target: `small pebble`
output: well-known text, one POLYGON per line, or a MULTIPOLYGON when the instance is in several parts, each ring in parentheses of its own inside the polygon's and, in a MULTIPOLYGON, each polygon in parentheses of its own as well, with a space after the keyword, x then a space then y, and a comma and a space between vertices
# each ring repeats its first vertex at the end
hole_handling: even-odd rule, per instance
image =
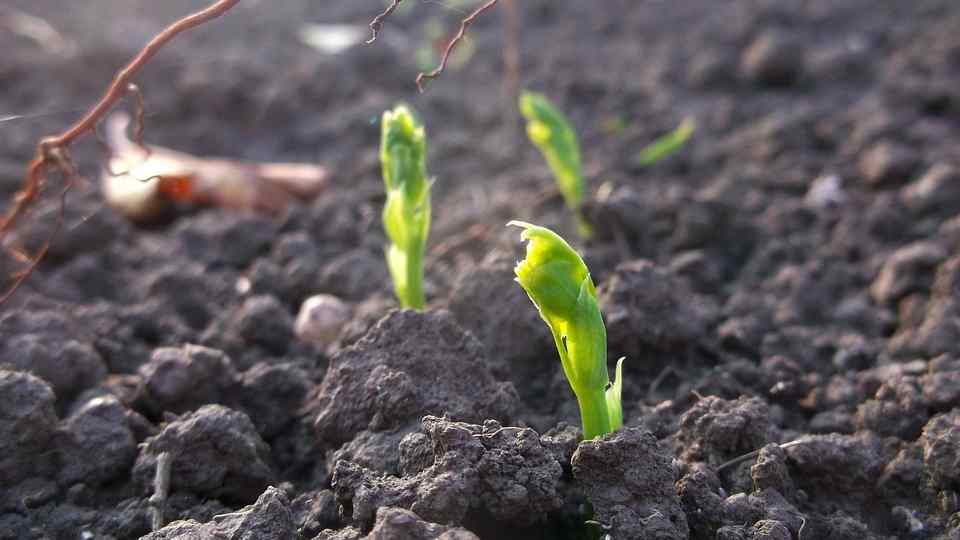
POLYGON ((325 347, 331 345, 337 338, 342 328, 350 319, 352 314, 350 306, 335 296, 331 295, 321 294, 309 298, 303 302, 295 322, 295 333, 299 339, 325 347))

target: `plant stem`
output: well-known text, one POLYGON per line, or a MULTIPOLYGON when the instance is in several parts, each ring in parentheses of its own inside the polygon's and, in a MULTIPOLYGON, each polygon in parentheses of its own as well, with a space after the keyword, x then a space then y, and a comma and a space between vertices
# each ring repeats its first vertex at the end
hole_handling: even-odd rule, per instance
POLYGON ((581 395, 577 395, 577 400, 580 408, 583 431, 583 440, 589 440, 611 432, 608 413, 605 396, 605 389, 601 388, 586 392, 581 395))
POLYGON ((406 296, 411 308, 418 310, 423 310, 425 306, 425 297, 422 284, 424 271, 423 262, 423 257, 421 252, 410 252, 406 258, 406 281, 407 287, 406 296))

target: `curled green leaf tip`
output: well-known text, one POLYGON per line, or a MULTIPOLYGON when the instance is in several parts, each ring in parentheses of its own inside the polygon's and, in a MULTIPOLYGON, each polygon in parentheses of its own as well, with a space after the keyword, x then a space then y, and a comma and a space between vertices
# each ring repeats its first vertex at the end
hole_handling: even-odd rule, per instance
POLYGON ((407 308, 422 309, 425 304, 423 289, 423 256, 429 229, 431 213, 430 202, 430 184, 426 171, 426 141, 425 130, 411 110, 403 104, 383 113, 381 133, 381 157, 382 171, 386 192, 386 201, 383 212, 384 227, 390 242, 386 251, 387 264, 393 281, 396 294, 402 306, 407 308))
POLYGON ((618 364, 616 382, 610 384, 607 368, 607 354, 606 333, 594 286, 587 267, 582 259, 564 239, 549 229, 523 222, 512 221, 508 224, 523 228, 521 239, 527 242, 525 258, 515 266, 516 280, 527 293, 552 332, 564 372, 580 405, 584 437, 588 439, 614 431, 622 425, 621 395, 622 381, 620 374, 622 363, 618 364))

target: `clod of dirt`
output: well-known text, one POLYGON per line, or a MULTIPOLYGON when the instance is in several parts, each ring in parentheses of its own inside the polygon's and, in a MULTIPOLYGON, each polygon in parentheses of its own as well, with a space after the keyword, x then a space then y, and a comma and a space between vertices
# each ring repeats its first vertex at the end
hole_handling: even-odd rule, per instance
POLYGON ((934 242, 926 241, 921 241, 902 247, 891 254, 886 260, 880 272, 870 287, 870 294, 876 302, 883 304, 894 302, 911 293, 927 290, 932 282, 935 269, 948 255, 942 246, 934 242))
POLYGON ((759 36, 746 48, 741 59, 741 69, 746 77, 761 84, 771 86, 787 86, 799 79, 804 70, 804 51, 801 43, 787 35, 784 31, 777 29, 772 29, 764 32, 759 36))
POLYGON ((276 297, 267 295, 258 295, 246 299, 234 317, 234 331, 245 343, 261 347, 272 354, 281 355, 285 354, 294 338, 292 317, 285 307, 276 297))
POLYGON ((376 294, 365 300, 354 305, 353 318, 341 330, 338 340, 332 347, 333 351, 353 344, 358 341, 383 318, 384 314, 398 307, 397 301, 394 297, 383 294, 376 294))
POLYGON ((13 335, 0 346, 0 359, 16 369, 32 373, 50 383, 60 403, 67 403, 84 390, 97 385, 107 374, 106 366, 97 352, 87 344, 65 338, 52 332, 47 332, 13 335))
POLYGON ((594 229, 594 239, 607 241, 620 239, 642 248, 650 243, 650 227, 654 217, 654 211, 649 207, 650 201, 634 188, 628 186, 615 188, 600 194, 595 198, 584 201, 583 214, 594 229))
POLYGON ((580 428, 576 426, 562 422, 542 435, 541 436, 541 442, 544 446, 564 468, 565 472, 572 472, 571 467, 571 460, 579 445, 581 434, 580 428))
MULTIPOLYGON (((144 300, 158 303, 157 307, 149 310, 140 316, 148 319, 169 313, 175 314, 180 321, 194 331, 203 329, 233 294, 232 288, 222 276, 212 273, 199 264, 167 264, 156 270, 145 275, 143 281, 144 300)), ((157 339, 164 339, 163 343, 181 343, 183 338, 175 341, 165 341, 176 337, 157 332, 157 339)), ((144 324, 159 325, 156 321, 146 320, 144 324)))
POLYGON ((137 454, 136 442, 133 432, 127 423, 126 409, 114 396, 95 397, 81 406, 64 421, 60 429, 61 435, 58 447, 61 466, 59 477, 62 484, 69 485, 80 482, 90 485, 98 485, 108 482, 128 473, 137 454))
POLYGON ((197 345, 188 344, 178 348, 167 347, 155 349, 148 362, 140 367, 141 383, 137 391, 138 408, 142 407, 154 415, 167 411, 178 414, 195 409, 205 404, 224 403, 228 395, 237 384, 237 375, 230 358, 221 351, 197 345))
POLYGON ((48 475, 52 472, 53 456, 49 451, 53 444, 57 418, 54 406, 55 399, 54 392, 46 382, 28 373, 0 369, 0 481, 7 487, 35 475, 48 475))
POLYGON ((388 271, 381 255, 376 254, 365 248, 359 248, 347 252, 333 258, 322 270, 318 279, 316 290, 335 295, 350 301, 361 301, 368 297, 374 284, 381 285, 391 282, 388 271))
POLYGON ((750 540, 749 531, 745 526, 724 526, 716 530, 716 540, 750 540))
POLYGON ((806 436, 801 439, 803 443, 792 446, 786 449, 792 477, 799 487, 810 493, 815 492, 822 486, 830 486, 852 498, 855 494, 873 490, 877 480, 881 475, 887 462, 894 457, 890 447, 884 444, 884 440, 870 432, 862 432, 855 435, 845 435, 835 434, 806 436))
POLYGON ((960 211, 960 170, 952 165, 940 162, 936 163, 917 180, 906 186, 900 191, 900 196, 905 206, 918 215, 934 214, 940 217, 948 217, 960 211))
POLYGON ((215 516, 211 522, 201 524, 194 520, 176 521, 157 531, 144 537, 144 540, 194 540, 200 538, 217 538, 269 540, 288 540, 299 537, 290 508, 290 503, 284 493, 277 488, 269 487, 257 499, 255 503, 235 512, 215 516))
POLYGON ((941 264, 937 270, 931 293, 931 299, 926 305, 919 324, 912 324, 909 320, 901 321, 901 327, 898 332, 888 343, 889 351, 898 356, 908 356, 912 355, 929 356, 953 352, 955 344, 960 340, 960 279, 960 257, 954 257, 941 264))
POLYGON ((398 446, 405 440, 407 435, 411 435, 409 427, 383 431, 376 431, 364 430, 357 434, 353 439, 327 455, 327 473, 332 474, 339 460, 346 460, 362 466, 388 474, 397 474, 401 469, 401 462, 403 455, 397 452, 398 446))
POLYGON ((338 508, 334 493, 330 490, 322 490, 303 493, 291 502, 291 509, 296 525, 301 537, 307 539, 312 538, 323 530, 336 528, 340 523, 338 508))
POLYGON ((539 376, 548 365, 551 369, 557 367, 556 359, 549 353, 554 346, 552 335, 536 309, 531 308, 529 299, 522 288, 514 286, 505 287, 514 281, 513 260, 501 257, 489 260, 461 275, 448 301, 448 307, 459 323, 474 334, 483 344, 494 375, 514 381, 520 390, 532 394, 543 391, 543 377, 539 376))
POLYGON ((308 373, 292 364, 281 364, 273 365, 259 362, 240 376, 240 407, 248 414, 262 437, 268 440, 281 432, 297 418, 298 412, 312 386, 308 373))
POLYGON ((421 431, 406 434, 400 442, 398 447, 399 459, 398 469, 401 476, 412 476, 418 474, 432 465, 434 458, 429 436, 421 431))
POLYGON ((168 452, 172 454, 171 491, 181 490, 202 496, 243 503, 253 500, 275 478, 269 462, 269 448, 259 436, 247 415, 219 405, 207 405, 194 412, 187 414, 165 426, 159 434, 147 440, 136 461, 133 474, 145 491, 152 492, 152 485, 158 454, 168 452))
POLYGON ((350 321, 352 313, 350 306, 335 296, 324 294, 309 297, 301 306, 295 321, 294 331, 297 337, 302 340, 313 343, 324 349, 328 347, 336 341, 344 325, 350 321))
POLYGON ((180 246, 181 251, 190 260, 199 261, 207 268, 229 267, 239 270, 248 267, 254 259, 268 250, 276 235, 277 225, 275 221, 264 217, 238 214, 226 210, 204 212, 189 220, 181 222, 173 233, 180 246))
POLYGON ((651 432, 636 428, 626 428, 609 435, 581 443, 572 459, 573 474, 593 506, 595 517, 614 538, 635 539, 685 539, 689 537, 688 525, 674 486, 678 473, 674 464, 672 454, 661 446, 651 432))
POLYGON ((924 399, 931 408, 936 411, 948 411, 960 405, 960 362, 945 355, 930 361, 930 372, 920 379, 924 399))
POLYGON ((331 449, 350 440, 362 430, 383 431, 404 428, 413 431, 422 417, 428 414, 444 414, 456 420, 479 422, 486 418, 511 419, 518 407, 518 398, 512 384, 496 382, 489 373, 481 344, 456 324, 451 313, 444 311, 418 312, 400 309, 387 315, 359 341, 333 357, 311 409, 317 411, 315 426, 322 448, 331 449))
POLYGON ((761 449, 754 464, 751 468, 751 476, 755 490, 762 491, 768 488, 774 489, 790 498, 795 490, 795 488, 787 467, 785 451, 778 444, 769 444, 761 449))
POLYGON ((920 442, 923 448, 923 459, 924 467, 934 487, 940 489, 956 491, 960 490, 960 413, 955 410, 948 413, 936 415, 924 427, 920 442))
POLYGON ((737 66, 737 57, 719 48, 706 48, 698 52, 687 67, 686 74, 686 81, 693 87, 699 89, 706 89, 719 86, 733 82, 737 66))
POLYGON ((751 531, 753 540, 792 540, 793 537, 789 529, 781 522, 774 520, 763 520, 754 524, 751 531))
POLYGON ((906 440, 914 440, 919 434, 928 416, 926 402, 922 395, 918 379, 912 376, 903 376, 886 381, 880 386, 873 398, 862 402, 858 407, 856 415, 857 426, 884 436, 894 436, 906 440))
POLYGON ((760 399, 742 397, 734 401, 708 396, 698 401, 683 416, 680 421, 680 430, 677 437, 677 445, 681 450, 680 454, 685 461, 700 461, 709 463, 714 466, 761 448, 777 439, 777 432, 771 421, 770 411, 766 403, 760 399))
MULTIPOLYGON (((803 525, 805 517, 778 491, 771 488, 760 490, 749 495, 750 500, 763 514, 764 520, 774 520, 783 524, 792 533, 796 534, 803 525)), ((787 538, 792 538, 788 532, 787 538)))
POLYGON ((692 538, 712 538, 714 534, 723 524, 728 508, 722 492, 721 484, 715 472, 704 463, 695 463, 690 468, 689 472, 683 476, 677 484, 677 491, 683 510, 686 515, 692 538))
POLYGON ((741 492, 727 497, 723 502, 723 518, 725 523, 742 523, 746 524, 755 523, 763 518, 763 512, 756 497, 751 496, 746 493, 741 492))
POLYGON ((814 538, 824 540, 861 540, 876 537, 865 524, 841 511, 839 511, 827 516, 818 516, 812 519, 808 519, 803 529, 803 538, 814 538))
POLYGON ((360 540, 366 537, 359 531, 359 530, 352 526, 337 530, 328 529, 322 531, 315 537, 311 540, 360 540))
POLYGON ((480 540, 477 536, 468 530, 458 527, 452 527, 424 521, 416 513, 400 508, 385 507, 377 509, 376 522, 369 535, 365 536, 365 540, 391 540, 395 539, 414 540, 480 540))
POLYGON ((883 187, 906 183, 920 163, 916 153, 911 149, 901 144, 889 141, 882 141, 869 148, 860 157, 858 164, 860 173, 866 183, 875 187, 883 187))
MULTIPOLYGON (((796 534, 807 519, 776 489, 772 487, 757 489, 751 493, 739 493, 723 499, 723 490, 717 477, 706 464, 698 463, 678 482, 678 489, 684 510, 690 522, 693 538, 729 537, 734 538, 757 538, 757 531, 763 529, 770 520, 781 524, 789 531, 786 538, 791 538, 790 532, 796 534)), ((760 467, 765 468, 770 465, 758 460, 760 467)), ((773 445, 769 448, 779 448, 773 445)))
POLYGON ((365 528, 371 525, 377 508, 388 506, 406 507, 426 519, 443 523, 462 523, 470 510, 481 510, 489 513, 494 520, 526 526, 546 518, 546 514, 559 508, 561 503, 558 491, 563 469, 542 444, 539 435, 529 428, 501 427, 496 421, 487 421, 483 426, 450 421, 428 415, 423 421, 423 430, 430 439, 419 439, 425 453, 432 446, 433 459, 430 466, 413 476, 395 477, 381 474, 347 461, 338 461, 332 483, 338 499, 346 508, 351 508, 354 522, 365 528))
POLYGON ((605 317, 610 353, 614 356, 626 356, 633 369, 643 369, 656 374, 667 364, 707 343, 709 330, 716 320, 718 314, 716 306, 705 298, 695 294, 680 280, 676 279, 667 271, 646 260, 638 260, 619 265, 614 272, 598 289, 598 299, 605 317))

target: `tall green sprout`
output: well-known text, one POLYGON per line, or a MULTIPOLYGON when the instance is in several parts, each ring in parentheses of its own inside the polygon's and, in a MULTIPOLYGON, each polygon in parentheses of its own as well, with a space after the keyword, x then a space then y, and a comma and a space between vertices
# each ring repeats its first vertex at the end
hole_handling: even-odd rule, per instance
POLYGON ((519 102, 520 111, 527 121, 527 132, 530 139, 540 150, 553 174, 567 206, 576 216, 579 232, 584 239, 592 236, 592 229, 584 219, 581 210, 582 203, 585 195, 585 184, 582 171, 581 153, 576 133, 572 125, 562 112, 557 108, 542 94, 526 91, 521 94, 519 102))
POLYGON ((430 196, 430 184, 426 172, 426 141, 424 128, 407 107, 401 105, 383 113, 382 121, 381 156, 383 178, 386 190, 386 202, 383 212, 384 227, 391 244, 386 248, 386 260, 400 304, 403 308, 423 309, 425 302, 423 287, 423 257, 429 230, 431 213, 430 196))
POLYGON ((611 384, 608 374, 606 332, 597 301, 596 291, 585 263, 564 239, 549 229, 518 221, 512 221, 508 224, 523 228, 521 239, 528 242, 525 259, 519 262, 515 268, 516 280, 528 294, 552 332, 564 372, 577 399, 580 408, 584 439, 590 439, 618 430, 623 422, 621 399, 622 381, 622 358, 617 364, 615 381, 611 384))

